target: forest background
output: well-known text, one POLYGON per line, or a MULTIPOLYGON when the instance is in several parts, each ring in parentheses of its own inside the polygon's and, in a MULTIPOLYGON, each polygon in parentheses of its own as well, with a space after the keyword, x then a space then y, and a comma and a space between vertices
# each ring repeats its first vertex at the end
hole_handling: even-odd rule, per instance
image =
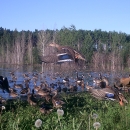
POLYGON ((39 30, 35 29, 35 31, 17 31, 17 28, 13 31, 9 29, 6 29, 1 27, 0 30, 0 63, 17 64, 41 64, 41 56, 47 55, 55 53, 55 51, 51 49, 53 48, 48 47, 49 43, 54 43, 54 42, 60 45, 66 45, 72 47, 81 53, 86 59, 86 65, 94 69, 102 68, 104 70, 115 70, 115 69, 119 70, 130 69, 130 35, 129 35, 125 33, 112 31, 106 32, 108 31, 102 31, 101 29, 92 31, 90 30, 76 30, 76 28, 73 24, 69 27, 63 27, 59 30, 48 30, 50 29, 43 30, 39 30))

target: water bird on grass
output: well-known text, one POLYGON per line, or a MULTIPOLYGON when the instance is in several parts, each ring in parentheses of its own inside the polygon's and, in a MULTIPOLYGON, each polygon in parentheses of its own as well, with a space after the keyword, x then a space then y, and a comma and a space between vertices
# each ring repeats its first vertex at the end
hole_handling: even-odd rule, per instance
POLYGON ((38 90, 37 93, 39 95, 43 97, 50 94, 50 92, 46 90, 43 90, 42 88, 38 90))
POLYGON ((57 96, 58 92, 56 90, 51 93, 54 94, 52 98, 53 107, 56 108, 62 108, 62 105, 66 103, 63 101, 57 96))
POLYGON ((129 73, 129 77, 125 78, 121 78, 120 81, 120 82, 123 86, 127 86, 130 82, 130 75, 129 73))
POLYGON ((45 103, 42 103, 40 106, 40 112, 44 114, 48 114, 52 112, 53 108, 52 110, 52 106, 51 108, 48 104, 45 103))
POLYGON ((34 96, 34 89, 32 89, 32 93, 27 95, 27 99, 28 103, 32 106, 36 106, 37 105, 37 101, 35 97, 34 96))
POLYGON ((119 102, 120 104, 120 105, 125 103, 129 103, 128 102, 125 98, 123 94, 119 93, 119 91, 114 87, 105 88, 101 89, 94 89, 93 87, 89 86, 87 86, 87 90, 91 93, 92 96, 98 99, 99 99, 113 100, 114 101, 115 100, 119 102))

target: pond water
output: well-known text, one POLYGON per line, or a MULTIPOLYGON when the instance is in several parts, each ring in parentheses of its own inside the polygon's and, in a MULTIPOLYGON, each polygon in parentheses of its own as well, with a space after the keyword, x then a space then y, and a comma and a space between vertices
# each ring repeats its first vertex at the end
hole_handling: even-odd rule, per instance
MULTIPOLYGON (((102 75, 107 77, 112 84, 115 81, 113 80, 116 74, 112 72, 96 72, 91 70, 83 69, 78 69, 78 70, 70 68, 64 67, 64 66, 60 68, 60 66, 54 66, 48 67, 50 66, 42 67, 42 65, 33 66, 31 65, 26 65, 20 66, 16 65, 0 64, 0 75, 1 75, 8 78, 8 81, 12 80, 12 78, 10 72, 14 72, 15 76, 16 78, 17 76, 16 84, 23 84, 24 86, 24 81, 25 79, 23 75, 24 74, 28 74, 31 79, 30 82, 29 87, 32 89, 34 85, 34 83, 33 76, 37 74, 38 76, 37 85, 41 85, 39 84, 43 81, 47 81, 48 84, 55 83, 55 85, 58 81, 62 82, 65 77, 69 76, 70 82, 70 84, 74 84, 76 79, 76 71, 78 71, 78 75, 81 76, 83 73, 84 77, 84 81, 86 85, 87 81, 89 85, 93 86, 93 78, 99 77, 98 73, 102 73, 102 75)), ((7 92, 3 93, 3 92, 0 88, 0 96, 1 96, 6 99, 11 98, 7 92)), ((14 84, 13 82, 9 82, 9 86, 12 88, 14 84)), ((80 89, 82 88, 78 87, 78 91, 80 91, 80 89)), ((17 89, 18 92, 21 92, 19 91, 21 90, 17 89)), ((64 87, 63 85, 62 87, 64 87)))

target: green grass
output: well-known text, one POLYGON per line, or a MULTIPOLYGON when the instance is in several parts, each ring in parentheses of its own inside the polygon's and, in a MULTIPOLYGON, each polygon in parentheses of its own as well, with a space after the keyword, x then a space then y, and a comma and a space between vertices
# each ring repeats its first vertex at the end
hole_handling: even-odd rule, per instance
MULTIPOLYGON (((6 109, 5 110, 1 110, 0 119, 0 130, 38 130, 36 129, 43 130, 94 130, 93 123, 96 121, 92 118, 93 113, 96 113, 99 117, 95 120, 98 122, 100 122, 101 126, 98 130, 130 130, 130 103, 125 106, 121 107, 118 103, 119 102, 107 101, 100 101, 92 97, 86 92, 82 92, 84 93, 66 94, 62 94, 63 99, 66 103, 63 107, 64 113, 63 117, 58 118, 57 111, 55 108, 50 114, 46 115, 42 114, 39 110, 39 106, 33 107, 29 105, 26 101, 19 101, 21 100, 14 101, 10 101, 5 105, 6 109), (38 118, 42 120, 42 125, 39 129, 35 127, 35 122, 38 118)), ((130 101, 130 99, 127 95, 127 100, 130 101)), ((40 104, 40 101, 37 102, 40 104)))

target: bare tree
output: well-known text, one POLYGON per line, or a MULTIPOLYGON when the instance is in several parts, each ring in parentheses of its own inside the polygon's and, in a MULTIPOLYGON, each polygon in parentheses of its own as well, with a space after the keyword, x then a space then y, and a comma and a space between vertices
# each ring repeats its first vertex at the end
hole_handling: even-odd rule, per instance
POLYGON ((46 45, 49 41, 49 35, 46 31, 42 30, 38 33, 38 42, 37 46, 39 51, 39 55, 41 56, 45 56, 45 49, 46 45))
POLYGON ((19 33, 15 39, 14 43, 12 47, 13 48, 12 51, 13 49, 12 53, 11 51, 12 55, 10 54, 12 58, 13 56, 13 60, 12 63, 17 64, 23 64, 23 60, 25 49, 25 35, 23 32, 22 35, 19 35, 19 33))
POLYGON ((27 49, 27 53, 28 61, 31 65, 33 62, 33 51, 32 53, 33 49, 32 40, 32 35, 33 34, 29 33, 28 38, 27 49))

